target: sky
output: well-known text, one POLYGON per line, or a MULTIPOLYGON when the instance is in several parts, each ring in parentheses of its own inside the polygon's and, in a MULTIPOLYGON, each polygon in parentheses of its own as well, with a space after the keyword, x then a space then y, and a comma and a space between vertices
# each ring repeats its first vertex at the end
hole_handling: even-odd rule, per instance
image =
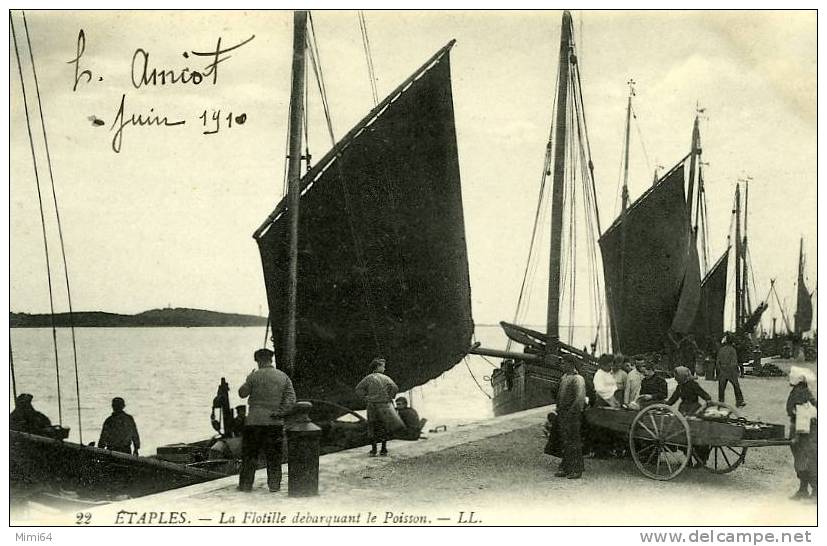
MULTIPOLYGON (((66 252, 74 309, 132 313, 168 305, 255 314, 267 312, 260 260, 252 234, 282 196, 290 78, 293 15, 287 12, 30 12, 26 14, 34 56, 66 252), (198 84, 136 85, 143 59, 160 70, 197 70, 209 74, 198 84), (118 147, 117 120, 122 98, 126 115, 158 116, 184 125, 125 127, 118 147), (214 51, 220 37, 222 49, 243 43, 211 72, 205 68, 213 58, 192 53, 214 51), (221 110, 219 130, 214 135, 213 113, 221 110), (82 29, 85 49, 77 44, 82 29)), ((809 290, 816 285, 816 12, 641 12, 575 11, 573 16, 602 225, 607 227, 616 215, 628 79, 636 81, 630 167, 630 192, 633 200, 650 185, 655 166, 667 169, 688 153, 696 105, 704 109, 701 125, 712 261, 725 249, 736 180, 750 176, 749 235, 757 292, 763 298, 773 277, 780 296, 793 313, 800 237, 804 237, 809 290)), ((513 316, 527 253, 552 111, 560 30, 561 12, 365 12, 380 99, 451 39, 458 41, 450 57, 474 316, 476 322, 493 323, 513 316)), ((47 313, 49 300, 38 199, 14 44, 10 35, 10 310, 47 313)), ((312 16, 335 135, 341 137, 370 110, 373 102, 356 12, 314 12, 312 16)), ((33 129, 52 268, 56 311, 66 311, 65 285, 49 177, 22 17, 13 13, 33 129)), ((310 152, 318 159, 330 148, 318 93, 310 93, 310 152)), ((536 305, 528 322, 544 323, 545 278, 538 275, 536 305)))

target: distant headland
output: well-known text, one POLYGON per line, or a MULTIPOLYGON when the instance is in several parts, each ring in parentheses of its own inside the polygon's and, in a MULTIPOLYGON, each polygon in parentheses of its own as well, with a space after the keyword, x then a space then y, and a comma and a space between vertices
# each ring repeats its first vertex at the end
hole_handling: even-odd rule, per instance
MULTIPOLYGON (((74 312, 71 316, 67 313, 54 314, 54 327, 68 327, 72 324, 76 327, 230 327, 263 326, 267 325, 267 318, 253 315, 235 314, 188 308, 166 308, 146 311, 132 315, 119 314, 96 311, 88 312, 74 312)), ((48 314, 31 314, 10 312, 10 328, 36 328, 52 326, 52 316, 48 314)))

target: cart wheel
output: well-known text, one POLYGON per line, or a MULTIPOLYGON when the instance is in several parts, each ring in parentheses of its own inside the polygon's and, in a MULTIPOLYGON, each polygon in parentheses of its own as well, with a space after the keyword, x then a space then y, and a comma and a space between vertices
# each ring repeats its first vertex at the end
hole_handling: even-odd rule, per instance
POLYGON ((629 438, 630 451, 637 467, 645 476, 659 480, 670 480, 681 473, 691 458, 692 446, 689 426, 685 418, 671 407, 664 404, 655 404, 645 408, 636 415, 630 427, 629 438))
POLYGON ((748 448, 744 447, 718 446, 712 447, 705 465, 705 468, 709 471, 716 474, 725 474, 733 471, 744 462, 748 448))

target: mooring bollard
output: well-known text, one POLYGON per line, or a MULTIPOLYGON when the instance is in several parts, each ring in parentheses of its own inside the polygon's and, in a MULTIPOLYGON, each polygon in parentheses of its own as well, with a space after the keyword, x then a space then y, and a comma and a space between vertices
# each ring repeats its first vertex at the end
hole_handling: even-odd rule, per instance
POLYGON ((312 422, 309 416, 312 404, 306 401, 301 401, 296 404, 294 420, 287 426, 288 450, 288 496, 299 497, 318 495, 318 489, 320 446, 321 429, 312 422))

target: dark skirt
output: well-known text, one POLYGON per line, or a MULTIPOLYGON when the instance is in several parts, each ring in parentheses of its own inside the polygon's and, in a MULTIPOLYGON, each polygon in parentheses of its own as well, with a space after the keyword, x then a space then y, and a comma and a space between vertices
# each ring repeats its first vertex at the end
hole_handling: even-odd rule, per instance
MULTIPOLYGON (((810 434, 794 433, 793 437, 794 442, 791 447, 794 459, 794 466, 796 473, 800 478, 803 473, 815 478, 817 474, 817 420, 812 420, 810 427, 810 434)), ((791 424, 793 432, 795 428, 794 420, 791 424)))

